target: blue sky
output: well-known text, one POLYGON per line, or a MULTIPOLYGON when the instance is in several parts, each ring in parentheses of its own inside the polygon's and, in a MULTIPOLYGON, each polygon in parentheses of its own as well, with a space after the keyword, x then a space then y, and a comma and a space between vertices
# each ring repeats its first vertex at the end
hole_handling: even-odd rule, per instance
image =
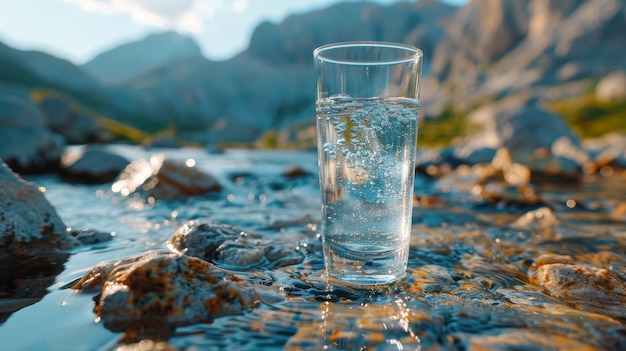
MULTIPOLYGON (((215 60, 224 60, 246 49, 251 33, 259 22, 266 20, 278 23, 290 14, 305 12, 326 7, 341 0, 121 0, 0 0, 0 41, 15 48, 26 50, 41 50, 79 64, 83 63, 99 53, 123 43, 138 39, 152 32, 169 29, 177 30, 192 36, 201 47, 206 57, 215 60)), ((454 5, 464 4, 468 0, 443 0, 454 5)), ((379 3, 388 4, 399 0, 374 0, 379 3)))

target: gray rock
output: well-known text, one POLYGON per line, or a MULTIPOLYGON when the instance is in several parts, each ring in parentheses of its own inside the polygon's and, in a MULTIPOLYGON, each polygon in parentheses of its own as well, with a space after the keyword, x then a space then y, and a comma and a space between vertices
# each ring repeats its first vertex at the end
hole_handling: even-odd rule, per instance
POLYGON ((61 174, 69 181, 78 183, 97 184, 112 182, 125 168, 130 162, 125 158, 100 146, 89 147, 80 154, 76 155, 69 154, 65 154, 61 160, 61 174))
POLYGON ((47 200, 42 192, 33 184, 25 181, 3 164, 0 168, 0 243, 0 255, 38 255, 43 256, 72 248, 80 244, 78 240, 72 236, 52 205, 47 200))
POLYGON ((101 128, 96 120, 96 117, 88 115, 83 111, 76 109, 75 105, 69 98, 59 97, 44 97, 39 105, 44 117, 44 123, 48 128, 64 137, 67 143, 72 144, 84 144, 92 142, 97 142, 108 141, 112 139, 110 133, 101 128))
POLYGON ((77 239, 81 244, 86 245, 91 245, 104 243, 112 240, 114 236, 114 233, 108 232, 104 232, 88 228, 84 228, 74 229, 68 228, 69 234, 77 239))
POLYGON ((590 160, 588 153, 583 149, 578 138, 570 129, 561 117, 544 109, 533 100, 519 99, 508 99, 497 103, 485 105, 468 116, 468 120, 482 128, 475 133, 457 142, 454 149, 454 156, 462 163, 473 164, 490 162, 498 149, 507 148, 515 162, 529 167, 532 173, 531 180, 534 184, 549 181, 552 176, 554 181, 571 180, 578 180, 581 170, 590 160))
POLYGON ((31 101, 27 91, 5 87, 0 87, 0 141, 0 157, 15 171, 22 174, 51 172, 57 169, 61 153, 65 143, 63 137, 50 131, 46 127, 41 113, 35 104, 31 101))
POLYGON ((258 233, 247 231, 236 227, 206 220, 191 221, 179 228, 169 241, 170 246, 177 251, 214 263, 223 268, 241 271, 253 269, 273 268, 297 264, 302 262, 304 258, 303 253, 296 249, 297 242, 277 242, 258 233))
POLYGON ((497 149, 501 147, 505 147, 512 151, 530 152, 544 148, 549 150, 554 142, 559 139, 565 137, 569 139, 575 144, 579 144, 578 138, 570 129, 561 116, 552 113, 543 108, 534 101, 523 99, 509 99, 497 103, 485 105, 472 113, 468 117, 469 121, 480 126, 481 130, 465 139, 457 146, 459 150, 470 146, 474 149, 488 147, 497 149))

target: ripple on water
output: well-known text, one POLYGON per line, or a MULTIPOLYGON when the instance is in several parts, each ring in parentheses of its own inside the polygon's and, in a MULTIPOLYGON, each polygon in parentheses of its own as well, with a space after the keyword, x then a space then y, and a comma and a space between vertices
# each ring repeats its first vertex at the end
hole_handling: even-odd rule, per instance
MULTIPOLYGON (((252 235, 243 238, 238 231, 226 235, 209 250, 210 260, 232 270, 256 287, 261 300, 260 308, 239 315, 219 317, 211 322, 179 328, 168 341, 173 347, 209 350, 236 349, 272 350, 327 349, 473 349, 626 349, 626 325, 620 317, 577 308, 545 286, 530 281, 528 274, 544 254, 569 255, 576 265, 607 270, 622 282, 626 281, 626 224, 607 215, 615 205, 610 198, 625 198, 624 184, 610 179, 601 179, 574 189, 538 189, 537 193, 552 210, 559 223, 548 227, 517 227, 512 224, 534 206, 506 206, 501 202, 481 203, 469 193, 443 192, 437 182, 421 182, 418 189, 423 195, 440 198, 441 206, 418 206, 414 208, 408 276, 392 286, 369 289, 341 285, 324 277, 318 233, 319 196, 317 178, 307 176, 287 180, 283 174, 286 165, 295 164, 315 172, 316 153, 252 153, 236 152, 214 155, 183 150, 174 151, 172 156, 184 159, 193 157, 197 165, 217 176, 226 189, 222 193, 193 199, 139 205, 115 197, 106 186, 70 186, 53 177, 34 177, 35 181, 47 189, 46 194, 68 226, 117 232, 114 240, 91 250, 82 247, 71 259, 60 277, 71 280, 94 264, 94 257, 120 258, 155 248, 162 248, 179 227, 191 220, 206 219, 235 226, 252 235)), ((58 301, 45 299, 27 309, 32 314, 58 316, 58 301)), ((43 343, 53 337, 45 333, 48 320, 32 320, 28 333, 43 343)), ((95 316, 82 310, 58 318, 54 323, 82 320, 90 326, 95 316)), ((10 317, 0 329, 0 336, 5 337, 16 329, 10 317)), ((132 149, 131 155, 147 158, 145 150, 132 149)))

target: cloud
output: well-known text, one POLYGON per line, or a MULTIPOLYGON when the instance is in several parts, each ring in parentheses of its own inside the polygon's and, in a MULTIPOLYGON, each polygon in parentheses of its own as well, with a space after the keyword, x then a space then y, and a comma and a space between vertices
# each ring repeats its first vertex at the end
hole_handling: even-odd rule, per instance
POLYGON ((137 23, 159 27, 197 33, 204 31, 207 23, 221 11, 244 12, 248 7, 248 0, 236 0, 229 6, 230 1, 226 0, 65 0, 89 11, 110 15, 121 14, 127 14, 137 23))

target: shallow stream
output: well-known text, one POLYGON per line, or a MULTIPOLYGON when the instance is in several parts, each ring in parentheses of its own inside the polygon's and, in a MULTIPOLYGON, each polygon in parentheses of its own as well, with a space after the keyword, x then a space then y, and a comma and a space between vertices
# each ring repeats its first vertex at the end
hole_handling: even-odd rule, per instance
POLYGON ((100 261, 124 257, 156 248, 166 248, 166 242, 180 226, 190 220, 205 219, 234 225, 281 240, 296 241, 305 258, 301 264, 272 269, 254 267, 235 273, 256 284, 261 300, 260 307, 238 315, 218 317, 211 323, 180 327, 167 341, 174 348, 196 350, 498 350, 539 350, 626 349, 626 303, 626 290, 612 289, 612 294, 597 294, 597 286, 572 285, 553 288, 539 285, 531 278, 540 263, 568 255, 572 266, 607 270, 623 288, 626 277, 626 220, 611 215, 615 208, 626 202, 626 177, 619 175, 587 177, 581 184, 537 189, 542 204, 534 205, 479 199, 472 194, 470 186, 417 176, 415 184, 416 202, 413 211, 411 254, 406 278, 391 286, 367 289, 344 286, 323 277, 323 263, 318 236, 320 199, 317 175, 317 153, 234 150, 216 155, 201 149, 151 150, 126 146, 111 147, 132 161, 162 151, 169 159, 194 160, 196 165, 216 176, 225 189, 218 195, 194 197, 178 201, 157 201, 153 203, 121 197, 111 191, 110 185, 71 185, 54 176, 26 177, 46 189, 46 196, 67 225, 76 228, 86 227, 116 234, 109 243, 81 247, 74 251, 40 300, 11 314, 0 327, 1 350, 115 350, 123 334, 110 332, 95 318, 93 295, 63 288, 100 261), (545 206, 551 208, 559 221, 557 225, 513 225, 521 216, 545 206), (283 176, 286 168, 296 165, 309 174, 295 179, 283 176))

